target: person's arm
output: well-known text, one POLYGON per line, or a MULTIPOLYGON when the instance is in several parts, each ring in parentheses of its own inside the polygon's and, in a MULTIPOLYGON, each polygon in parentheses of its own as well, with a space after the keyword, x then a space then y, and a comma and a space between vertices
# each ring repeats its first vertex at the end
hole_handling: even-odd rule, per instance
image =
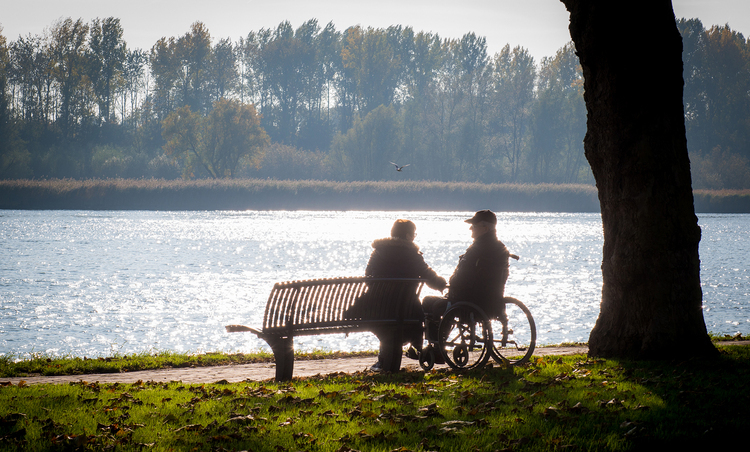
POLYGON ((424 260, 423 256, 419 253, 418 258, 417 265, 419 269, 419 277, 425 280, 427 286, 435 290, 443 291, 446 287, 447 283, 445 279, 437 274, 424 260))

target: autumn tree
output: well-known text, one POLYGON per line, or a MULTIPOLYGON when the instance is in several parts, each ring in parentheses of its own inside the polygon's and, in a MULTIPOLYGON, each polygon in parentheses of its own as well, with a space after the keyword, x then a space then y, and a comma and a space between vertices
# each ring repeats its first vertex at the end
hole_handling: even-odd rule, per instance
POLYGON ((283 22, 276 29, 271 40, 261 47, 261 56, 264 66, 266 86, 270 91, 273 107, 263 109, 267 124, 276 126, 269 130, 276 140, 286 144, 293 144, 299 119, 299 108, 302 101, 305 83, 309 80, 310 72, 315 63, 315 55, 312 44, 309 39, 301 39, 289 22, 283 22))
POLYGON ((256 32, 251 32, 238 43, 240 82, 240 98, 241 102, 253 102, 262 114, 271 105, 269 84, 272 82, 267 75, 267 71, 265 65, 265 61, 262 56, 262 49, 272 38, 273 31, 269 29, 264 28, 256 32))
MULTIPOLYGON (((0 25, 0 131, 9 120, 10 112, 9 106, 8 83, 8 75, 11 64, 9 51, 6 38, 2 33, 4 29, 0 25)), ((0 147, 2 144, 0 141, 0 147)))
POLYGON ((183 173, 186 178, 194 177, 197 171, 202 171, 211 178, 233 178, 242 162, 254 163, 261 155, 264 149, 269 143, 268 137, 260 125, 259 118, 253 106, 231 100, 221 99, 213 104, 213 108, 205 118, 186 105, 171 114, 163 121, 162 134, 167 143, 164 147, 165 151, 183 164, 183 173))
POLYGON ((227 98, 235 92, 239 74, 237 68, 237 54, 234 46, 230 39, 226 38, 221 40, 213 46, 208 69, 209 74, 208 81, 210 92, 210 99, 217 100, 223 98, 227 98))
POLYGON ((175 96, 174 89, 178 78, 181 67, 179 59, 173 50, 176 44, 174 38, 161 37, 150 49, 149 60, 153 86, 152 93, 154 108, 160 120, 165 119, 171 112, 175 110, 175 96))
POLYGON ((725 26, 714 26, 706 30, 699 19, 681 20, 677 24, 683 38, 683 52, 685 88, 684 97, 687 135, 691 159, 694 187, 699 188, 749 188, 750 184, 748 161, 750 157, 750 123, 747 119, 750 115, 750 44, 743 35, 725 26))
POLYGON ((586 129, 586 115, 583 97, 583 78, 580 65, 572 44, 570 43, 558 50, 554 57, 546 57, 542 59, 536 90, 536 99, 533 105, 530 132, 530 151, 528 157, 528 168, 532 182, 580 183, 586 164, 583 152, 583 139, 586 129))
POLYGON ((70 17, 57 23, 53 28, 51 34, 52 45, 51 50, 54 67, 52 74, 59 90, 60 104, 58 121, 64 136, 69 139, 73 137, 82 117, 90 114, 89 106, 86 101, 90 88, 87 78, 87 68, 86 47, 89 28, 81 19, 73 21, 70 17))
POLYGON ((698 248, 701 234, 694 211, 683 108, 681 42, 670 0, 639 0, 627 3, 592 0, 562 0, 570 14, 570 31, 583 71, 588 121, 584 149, 594 175, 599 193, 604 236, 602 272, 603 276, 601 311, 589 339, 590 354, 594 356, 669 359, 681 356, 711 355, 716 352, 707 335, 702 311, 698 248))
POLYGON ((487 53, 486 38, 477 36, 473 33, 467 33, 455 44, 459 64, 461 93, 464 98, 463 103, 461 124, 458 139, 458 146, 461 151, 458 155, 463 170, 472 176, 478 170, 480 161, 480 150, 482 131, 489 92, 489 57, 487 53))
POLYGON ((29 153, 23 147, 13 123, 11 116, 8 76, 11 67, 11 63, 9 51, 6 39, 2 33, 3 29, 0 25, 0 178, 4 178, 10 175, 16 175, 27 176, 29 173, 29 153))
POLYGON ((335 136, 332 149, 338 167, 346 171, 348 176, 360 180, 377 180, 386 179, 388 175, 392 175, 393 168, 388 162, 399 160, 402 144, 403 133, 400 118, 393 107, 381 105, 367 115, 362 119, 356 117, 352 128, 345 133, 335 136))
MULTIPOLYGON (((519 46, 512 49, 507 45, 493 58, 492 85, 492 93, 490 99, 490 114, 488 114, 488 144, 493 161, 499 166, 503 164, 503 160, 507 161, 509 180, 514 183, 519 179, 522 162, 522 152, 526 150, 529 122, 534 97, 535 82, 537 73, 533 58, 526 49, 519 46)), ((495 169, 501 171, 503 167, 495 169)))
POLYGON ((130 106, 130 121, 131 125, 137 125, 137 121, 134 121, 134 117, 139 105, 139 99, 143 89, 146 85, 145 71, 148 61, 148 55, 141 49, 131 50, 127 51, 122 73, 123 81, 121 88, 121 115, 123 119, 123 123, 127 123, 128 111, 128 103, 130 106))
POLYGON ((305 66, 299 116, 299 123, 297 133, 297 145, 302 148, 312 150, 329 149, 334 131, 334 127, 330 114, 332 107, 332 86, 335 81, 336 70, 341 64, 340 51, 340 34, 332 23, 328 23, 325 27, 321 28, 316 20, 311 20, 302 24, 294 34, 307 45, 314 57, 312 64, 305 66))
POLYGON ((695 188, 716 190, 727 189, 745 189, 750 188, 750 160, 738 153, 733 153, 717 145, 711 152, 705 153, 694 152, 690 153, 692 179, 695 188))
POLYGON ((126 44, 123 39, 123 31, 118 18, 110 17, 102 20, 95 19, 90 28, 89 46, 90 50, 89 67, 89 76, 92 82, 94 90, 98 100, 100 118, 107 122, 112 122, 114 111, 112 105, 117 83, 121 78, 124 63, 127 56, 126 44))
POLYGON ((26 122, 39 122, 47 123, 51 120, 53 100, 52 85, 54 81, 52 74, 53 66, 49 41, 37 35, 29 35, 25 37, 20 37, 10 44, 10 65, 8 74, 10 81, 16 88, 16 96, 20 105, 20 112, 16 113, 26 122))
POLYGON ((384 30, 371 28, 363 29, 358 26, 346 30, 343 46, 341 53, 344 67, 348 72, 352 86, 344 85, 347 91, 353 90, 353 103, 355 110, 363 117, 380 105, 389 105, 394 102, 397 89, 401 80, 402 70, 402 62, 394 45, 396 41, 392 36, 398 31, 389 29, 384 30))
POLYGON ((405 92, 406 96, 403 107, 404 155, 399 157, 405 159, 404 163, 409 163, 422 168, 421 176, 426 179, 437 179, 438 172, 436 162, 440 161, 440 135, 435 132, 437 128, 436 114, 437 102, 436 89, 438 73, 441 67, 444 56, 442 42, 438 34, 419 32, 413 36, 413 42, 405 70, 405 92))
POLYGON ((265 29, 250 33, 238 43, 239 69, 241 76, 240 98, 253 100, 262 114, 262 124, 274 141, 311 149, 328 149, 332 133, 328 112, 323 112, 323 103, 327 110, 331 105, 331 85, 340 67, 339 47, 339 35, 331 23, 321 29, 316 19, 305 22, 295 30, 288 21, 280 23, 275 29, 265 29))
MULTIPOLYGON (((337 31, 333 23, 329 22, 323 29, 318 36, 317 42, 319 57, 319 76, 325 86, 324 90, 322 94, 325 99, 325 106, 326 121, 331 121, 330 114, 332 108, 332 95, 333 83, 338 75, 338 71, 342 65, 341 54, 341 33, 337 31)), ((323 99, 322 97, 318 112, 321 119, 322 112, 323 99)))
POLYGON ((196 22, 191 25, 190 31, 177 39, 162 37, 152 48, 150 54, 151 71, 154 83, 154 98, 159 117, 163 118, 176 108, 186 105, 190 106, 192 111, 205 114, 211 105, 211 92, 210 81, 212 56, 211 37, 208 30, 202 22, 196 22))
POLYGON ((192 110, 204 113, 210 108, 209 73, 211 58, 211 36, 205 25, 200 22, 196 22, 191 25, 190 31, 176 40, 173 51, 180 64, 177 74, 177 97, 180 105, 189 105, 192 110))

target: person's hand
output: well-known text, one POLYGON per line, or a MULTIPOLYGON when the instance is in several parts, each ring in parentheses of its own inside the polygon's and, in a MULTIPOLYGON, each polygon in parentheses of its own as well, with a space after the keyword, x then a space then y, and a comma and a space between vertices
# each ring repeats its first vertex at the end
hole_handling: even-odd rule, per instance
POLYGON ((439 290, 441 293, 442 294, 445 290, 447 286, 447 282, 444 277, 439 277, 439 290))

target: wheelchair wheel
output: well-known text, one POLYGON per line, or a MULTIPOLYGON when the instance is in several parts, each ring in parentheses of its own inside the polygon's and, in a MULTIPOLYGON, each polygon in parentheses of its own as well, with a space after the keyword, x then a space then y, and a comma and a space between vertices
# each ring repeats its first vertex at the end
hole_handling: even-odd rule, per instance
POLYGON ((439 330, 439 347, 447 364, 453 369, 471 369, 483 366, 488 360, 491 353, 492 333, 489 320, 480 308, 470 303, 457 303, 449 308, 441 319, 439 330))
POLYGON ((429 372, 434 366, 436 360, 435 351, 432 345, 429 345, 420 352, 419 361, 420 366, 425 372, 429 372))
POLYGON ((534 320, 528 308, 520 301, 511 297, 504 297, 507 322, 503 323, 500 319, 491 319, 493 335, 492 358, 500 364, 515 365, 527 363, 535 350, 536 337, 536 329, 534 320))

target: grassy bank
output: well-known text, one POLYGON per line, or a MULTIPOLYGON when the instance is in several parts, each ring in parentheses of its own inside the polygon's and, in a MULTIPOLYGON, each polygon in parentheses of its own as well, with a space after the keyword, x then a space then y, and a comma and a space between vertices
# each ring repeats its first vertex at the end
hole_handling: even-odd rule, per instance
MULTIPOLYGON (((215 352, 211 353, 180 353, 169 351, 153 351, 133 354, 91 358, 37 354, 22 358, 11 355, 0 356, 0 378, 40 376, 79 375, 103 373, 114 373, 172 368, 201 367, 274 362, 271 352, 257 352, 248 354, 215 352)), ((379 352, 373 350, 357 352, 327 351, 305 352, 295 352, 295 361, 309 360, 374 356, 379 352)), ((750 339, 739 334, 721 336, 709 334, 713 342, 719 345, 730 342, 750 340, 750 339)), ((585 345, 579 343, 548 345, 554 347, 585 345)))
POLYGON ((6 385, 0 388, 0 450, 173 450, 334 451, 338 452, 365 451, 622 450, 663 450, 682 447, 717 449, 740 443, 750 419, 750 394, 744 389, 750 375, 750 347, 726 346, 718 359, 671 362, 596 360, 580 356, 539 358, 524 368, 488 368, 471 372, 407 372, 391 375, 364 373, 297 379, 290 383, 253 382, 186 385, 178 382, 168 383, 103 384, 83 382, 66 385, 6 385))
MULTIPOLYGON (((417 181, 393 182, 339 182, 306 180, 294 181, 260 180, 201 180, 193 181, 112 179, 79 181, 66 179, 37 181, 25 180, 0 181, 0 209, 134 210, 424 210, 439 211, 474 210, 487 208, 497 211, 577 212, 599 212, 599 207, 596 188, 588 185, 524 184, 493 184, 417 181)), ((750 213, 750 190, 736 191, 717 191, 697 190, 695 194, 696 212, 750 213)))
MULTIPOLYGON (((259 352, 251 354, 230 354, 218 352, 212 353, 190 354, 161 351, 159 352, 91 358, 83 357, 61 357, 38 355, 23 359, 17 359, 13 356, 0 356, 0 378, 38 376, 80 375, 102 373, 114 373, 171 368, 201 367, 273 362, 273 355, 269 352, 259 352)), ((377 351, 350 352, 321 351, 309 353, 295 352, 295 360, 307 360, 367 356, 377 356, 377 351)))

